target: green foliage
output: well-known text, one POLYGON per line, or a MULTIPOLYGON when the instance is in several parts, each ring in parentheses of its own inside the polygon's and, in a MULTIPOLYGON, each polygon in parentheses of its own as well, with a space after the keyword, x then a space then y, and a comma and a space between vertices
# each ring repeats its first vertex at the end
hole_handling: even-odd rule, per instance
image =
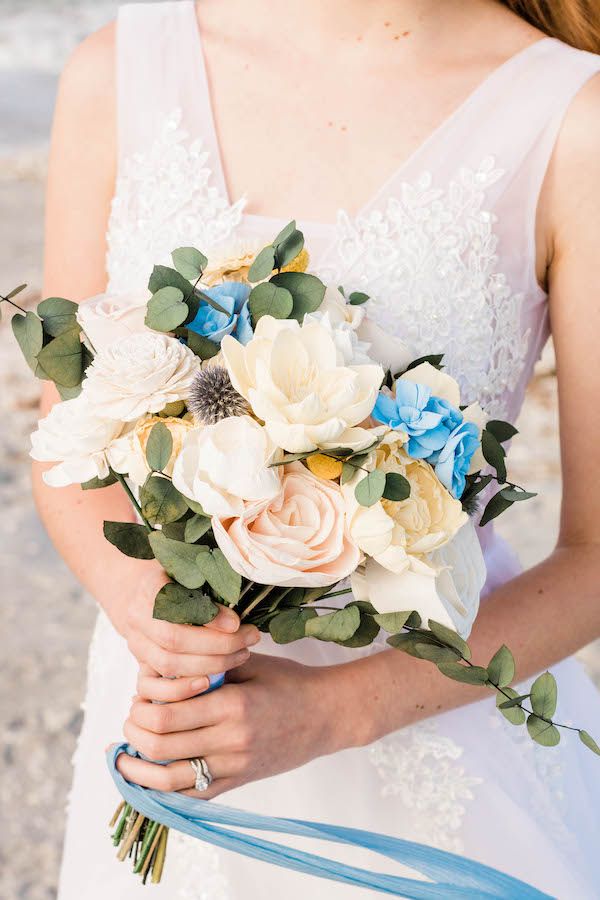
POLYGON ((81 329, 77 321, 76 316, 78 305, 72 301, 58 297, 51 297, 43 300, 37 307, 37 312, 43 321, 43 329, 46 334, 55 337, 69 331, 74 330, 79 333, 81 329))
POLYGON ((554 677, 550 672, 546 672, 541 675, 533 682, 530 693, 530 699, 533 712, 539 717, 547 719, 551 719, 556 710, 557 702, 557 685, 554 677))
POLYGON ((292 262, 297 257, 304 247, 304 237, 301 231, 296 228, 292 228, 284 238, 275 241, 275 257, 276 267, 280 269, 292 262))
POLYGON ((518 434, 518 430, 510 423, 500 420, 491 420, 486 423, 485 429, 495 437, 498 442, 503 443, 509 440, 517 434, 518 434))
POLYGON ((401 632, 408 620, 411 614, 411 611, 403 611, 399 612, 385 613, 375 615, 374 618, 378 625, 385 631, 390 634, 397 634, 401 632))
POLYGON ((198 250, 192 247, 181 247, 173 251, 171 255, 176 270, 187 280, 196 280, 200 278, 207 265, 208 261, 205 255, 198 250))
POLYGON ((456 650, 466 660, 471 660, 471 651, 466 641, 462 639, 458 633, 452 629, 434 620, 430 619, 427 624, 432 633, 440 642, 449 646, 456 650))
POLYGON ((172 287, 176 288, 182 292, 183 296, 187 298, 191 291, 191 286, 188 280, 181 275, 176 269, 160 265, 154 267, 148 283, 148 289, 153 294, 165 287, 172 287))
POLYGON ((195 515, 185 523, 185 529, 184 534, 186 542, 193 544, 200 540, 211 528, 211 520, 209 517, 197 514, 193 514, 195 515))
POLYGON ((39 366, 43 372, 38 374, 44 378, 44 374, 59 386, 73 388, 80 385, 83 374, 83 349, 78 330, 73 329, 63 332, 49 342, 38 352, 37 359, 39 366))
POLYGON ((364 478, 359 481, 355 488, 355 496, 358 503, 364 507, 371 507, 382 498, 386 485, 387 480, 384 471, 375 469, 364 478))
POLYGON ((500 491, 494 495, 487 504, 480 521, 480 526, 482 527, 512 506, 513 501, 505 498, 502 491, 500 491))
POLYGON ((170 577, 186 588, 193 589, 201 587, 206 581, 203 570, 198 563, 198 558, 201 554, 201 548, 185 542, 166 537, 161 531, 153 531, 149 536, 149 541, 156 557, 170 577))
POLYGON ((103 531, 105 538, 125 555, 131 557, 139 559, 154 559, 154 554, 148 539, 148 529, 142 524, 109 521, 105 521, 103 525, 103 531))
POLYGON ((188 315, 188 307, 183 299, 184 295, 180 288, 165 286, 156 291, 148 302, 145 320, 145 324, 153 330, 166 333, 171 332, 185 321, 188 315))
POLYGON ((255 283, 261 281, 269 277, 275 268, 275 250, 273 245, 268 245, 259 252, 249 269, 248 274, 248 282, 255 283))
POLYGON ((362 305, 370 299, 368 294, 361 292, 352 292, 349 296, 348 301, 350 305, 362 305))
POLYGON ((187 589, 180 584, 168 583, 161 588, 155 598, 153 613, 154 618, 164 620, 176 624, 203 625, 207 624, 215 618, 220 608, 205 594, 198 590, 187 589))
POLYGON ((378 635, 380 627, 373 614, 371 604, 362 602, 354 601, 347 606, 354 606, 359 610, 360 618, 359 626, 350 638, 338 642, 343 646, 351 648, 357 648, 370 645, 378 635))
POLYGON ((499 492, 504 499, 510 501, 511 503, 518 502, 533 498, 538 495, 533 492, 528 492, 522 489, 514 487, 505 487, 499 492))
POLYGON ((167 524, 175 521, 185 514, 188 508, 188 503, 173 485, 170 480, 159 475, 150 475, 140 490, 140 500, 143 517, 152 525, 167 524))
MULTIPOLYGON (((232 606, 238 602, 241 591, 241 575, 233 569, 220 549, 210 549, 201 546, 197 557, 196 562, 206 581, 218 597, 225 603, 232 606)), ((197 545, 189 545, 194 547, 198 550, 197 545)))
POLYGON ((435 354, 431 355, 426 355, 418 358, 411 362, 406 369, 407 372, 426 362, 428 363, 438 370, 442 368, 443 354, 435 354))
POLYGON ((27 363, 34 373, 38 367, 37 361, 37 357, 43 346, 43 327, 40 319, 33 311, 29 311, 24 314, 16 314, 12 317, 11 324, 14 335, 18 343, 22 353, 27 363))
POLYGON ((503 644, 492 658, 487 666, 489 677, 491 682, 499 687, 503 688, 509 685, 513 681, 515 674, 515 663, 514 658, 510 650, 503 644))
POLYGON ((534 714, 527 716, 527 729, 531 738, 537 743, 543 746, 548 747, 556 746, 560 741, 560 735, 558 730, 554 724, 548 722, 534 714))
POLYGON ((220 345, 206 337, 190 330, 186 330, 186 338, 187 344, 190 350, 203 360, 207 360, 212 358, 218 354, 220 350, 220 345))
POLYGON ((118 479, 112 470, 107 477, 103 479, 96 477, 88 481, 81 484, 81 488, 84 490, 88 490, 99 489, 110 486, 117 483, 118 479))
POLYGON ((404 476, 398 473, 389 472, 385 476, 385 484, 383 492, 383 498, 392 501, 400 502, 405 500, 409 497, 411 492, 410 483, 404 476))
POLYGON ((291 295, 293 299, 293 307, 290 317, 302 322, 305 314, 314 312, 322 303, 326 288, 322 281, 314 275, 301 272, 283 272, 271 277, 270 282, 278 287, 286 289, 291 295))
POLYGON ((173 442, 171 433, 166 425, 161 422, 156 422, 151 430, 147 440, 145 453, 147 462, 151 470, 158 472, 162 472, 168 464, 173 450, 173 442))
POLYGON ((337 642, 344 642, 352 638, 359 627, 361 618, 359 609, 353 604, 342 609, 312 618, 306 624, 306 636, 314 637, 324 641, 337 642))
POLYGON ((481 447, 483 455, 486 461, 495 471, 499 482, 502 483, 506 481, 506 476, 505 453, 504 449, 492 432, 485 428, 482 433, 482 442, 481 447))
POLYGON ((587 731, 580 729, 578 733, 581 741, 586 747, 596 754, 600 756, 600 748, 595 740, 591 736, 587 731))
POLYGON ((269 623, 269 631, 274 641, 279 644, 283 644, 290 643, 305 637, 306 624, 318 615, 313 608, 295 608, 285 610, 277 614, 269 623))
POLYGON ((479 666, 473 666, 463 665, 456 662, 440 663, 439 668, 444 675, 456 681, 472 685, 482 686, 486 684, 488 680, 488 676, 487 669, 479 666))
POLYGON ((293 307, 293 299, 289 291, 270 282, 262 282, 254 287, 250 294, 248 304, 254 326, 262 316, 269 315, 279 319, 287 319, 291 314, 293 307))
POLYGON ((497 707, 507 721, 514 725, 520 726, 524 724, 526 720, 526 713, 517 704, 521 702, 523 697, 510 687, 505 687, 502 693, 498 692, 496 699, 496 703, 497 707), (511 699, 507 701, 506 696, 507 694, 511 699), (514 704, 509 706, 509 703, 514 704))

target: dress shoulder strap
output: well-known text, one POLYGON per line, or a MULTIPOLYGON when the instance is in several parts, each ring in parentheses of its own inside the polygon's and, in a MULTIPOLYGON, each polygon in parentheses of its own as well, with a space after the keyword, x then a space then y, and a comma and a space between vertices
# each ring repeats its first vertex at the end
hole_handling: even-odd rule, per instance
POLYGON ((119 8, 117 22, 117 86, 119 165, 137 153, 147 154, 159 136, 164 140, 177 139, 183 132, 190 141, 202 140, 202 147, 210 156, 213 175, 224 187, 219 149, 213 122, 208 82, 194 2, 190 0, 172 0, 168 2, 129 3, 119 8))

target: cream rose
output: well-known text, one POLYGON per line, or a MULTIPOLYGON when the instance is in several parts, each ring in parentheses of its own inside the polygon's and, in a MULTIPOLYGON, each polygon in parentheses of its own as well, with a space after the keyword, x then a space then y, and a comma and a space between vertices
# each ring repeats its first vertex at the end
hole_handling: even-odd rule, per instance
POLYGON ((224 418, 213 425, 204 426, 188 432, 173 469, 173 484, 185 496, 201 504, 207 515, 225 517, 238 516, 244 513, 247 502, 266 503, 279 493, 281 475, 279 467, 271 467, 270 463, 274 461, 277 451, 269 439, 265 429, 249 416, 224 418))
POLYGON ((126 421, 133 421, 148 413, 160 412, 168 404, 185 399, 200 365, 198 358, 189 349, 176 339, 167 335, 148 331, 124 338, 102 349, 88 368, 83 393, 90 404, 103 416, 126 421))
POLYGON ((152 429, 157 422, 161 423, 169 430, 173 444, 171 456, 163 471, 167 475, 172 475, 174 464, 183 446, 184 439, 193 429, 197 427, 191 418, 149 416, 141 419, 125 433, 112 442, 108 450, 108 459, 111 466, 116 472, 128 475, 133 482, 138 485, 143 484, 150 473, 150 469, 146 460, 146 449, 148 438, 152 429))
POLYGON ((38 461, 59 463, 44 473, 43 478, 46 484, 56 487, 82 483, 96 477, 102 479, 108 476, 109 472, 106 451, 113 440, 121 431, 122 423, 97 416, 84 397, 81 396, 55 404, 47 416, 39 421, 37 429, 31 436, 31 457, 38 461))
POLYGON ((295 587, 321 587, 336 583, 351 574, 359 563, 361 553, 345 528, 345 508, 339 485, 316 478, 300 462, 286 466, 279 494, 266 505, 249 505, 242 516, 231 519, 213 518, 213 530, 216 541, 231 565, 237 572, 258 583, 295 587))
MULTIPOLYGON (((378 365, 338 366, 336 347, 327 329, 317 322, 309 322, 301 326, 294 320, 276 320, 268 315, 259 319, 253 339, 245 347, 229 336, 223 338, 222 351, 231 380, 235 388, 250 404, 256 416, 264 421, 269 435, 275 444, 290 452, 300 452, 337 446, 359 446, 361 436, 356 428, 372 411, 384 373, 378 365), (346 439, 346 433, 353 428, 352 445, 346 439)), ((369 435, 363 435, 362 447, 369 446, 369 435)))
POLYGON ((415 383, 424 385, 431 389, 431 395, 445 400, 453 406, 458 409, 460 405, 460 388, 456 380, 451 376, 445 372, 437 369, 429 363, 425 362, 404 373, 401 378, 415 383))
POLYGON ((125 337, 149 330, 145 324, 146 307, 151 294, 147 291, 140 294, 134 293, 119 295, 100 294, 84 301, 78 307, 76 318, 84 333, 84 339, 89 337, 90 350, 97 352, 125 337))

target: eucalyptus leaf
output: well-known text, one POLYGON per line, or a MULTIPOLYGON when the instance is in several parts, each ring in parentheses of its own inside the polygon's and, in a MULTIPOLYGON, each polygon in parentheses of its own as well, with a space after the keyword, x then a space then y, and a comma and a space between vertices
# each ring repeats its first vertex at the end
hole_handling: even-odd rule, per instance
POLYGON ((61 400, 66 400, 73 399, 80 395, 82 389, 82 385, 80 384, 73 387, 66 387, 62 385, 56 384, 55 386, 60 396, 61 400))
POLYGON ((410 482, 402 474, 390 472, 385 475, 385 486, 383 492, 383 498, 391 501, 400 502, 406 500, 410 495, 411 491, 410 482))
POLYGON ((494 655, 487 666, 490 681, 499 687, 503 688, 511 684, 515 676, 515 663, 513 655, 507 646, 502 645, 494 655))
POLYGON ((305 636, 306 623, 317 616, 316 610, 309 608, 293 608, 278 613, 269 623, 269 631, 274 641, 279 644, 285 644, 299 640, 305 636))
MULTIPOLYGON (((530 696, 529 694, 525 694, 521 695, 516 694, 515 696, 498 703, 498 708, 502 710, 510 709, 516 707, 520 705, 527 700, 530 696)), ((501 691, 498 695, 499 702, 502 698, 502 694, 501 691)))
POLYGON ((364 507, 371 507, 382 498, 386 485, 386 474, 379 469, 375 469, 364 478, 360 480, 356 486, 354 491, 357 502, 364 507))
POLYGON ((526 712, 517 706, 509 707, 504 705, 506 698, 506 694, 511 698, 511 702, 518 699, 519 696, 513 688, 505 687, 503 694, 497 693, 496 705, 506 720, 512 724, 519 726, 524 724, 526 720, 526 712))
POLYGON ((513 501, 509 500, 502 496, 502 490, 493 496, 487 504, 479 524, 482 527, 512 506, 513 501))
POLYGON ((465 660, 471 660, 471 651, 466 641, 454 630, 434 620, 430 619, 428 623, 429 628, 436 638, 443 643, 448 645, 456 650, 465 660))
POLYGON ((354 306, 358 305, 362 305, 370 299, 369 295, 363 292, 357 292, 359 291, 350 293, 348 300, 349 304, 354 306))
POLYGON ((557 702, 557 685, 554 676, 549 672, 545 672, 538 677, 532 684, 530 692, 530 700, 533 711, 537 716, 548 719, 552 718, 556 710, 557 702))
POLYGON ((290 316, 301 322, 306 314, 316 311, 322 303, 326 288, 322 281, 314 275, 301 272, 281 272, 270 279, 271 283, 289 291, 293 299, 293 309, 290 316))
POLYGON ((291 236, 291 234, 297 230, 296 221, 292 220, 281 230, 275 238, 273 242, 273 246, 277 247, 291 236))
POLYGON ((417 642, 415 648, 421 658, 438 664, 445 663, 454 663, 458 660, 459 656, 458 652, 452 648, 439 646, 434 644, 417 642))
POLYGON ((249 296, 248 305, 254 325, 263 315, 269 315, 278 319, 287 319, 293 310, 293 302, 292 295, 284 288, 278 287, 271 282, 262 282, 254 287, 249 296))
POLYGON ((517 502, 527 500, 536 497, 537 493, 511 488, 503 488, 500 492, 503 498, 512 502, 517 502))
POLYGON ((58 385, 70 388, 78 386, 81 382, 83 371, 83 347, 77 330, 72 329, 58 335, 42 348, 38 354, 37 360, 46 375, 58 385))
POLYGON ((405 625, 410 615, 410 611, 402 611, 398 612, 375 614, 374 619, 383 630, 390 634, 397 634, 401 632, 405 625))
POLYGON ((43 327, 40 319, 33 311, 29 311, 24 314, 16 314, 12 317, 11 324, 14 335, 18 343, 22 353, 29 367, 35 372, 37 367, 37 357, 43 346, 43 327))
POLYGON ((206 594, 198 590, 187 589, 180 584, 168 583, 161 588, 155 598, 153 614, 154 618, 167 621, 175 624, 206 625, 216 617, 220 608, 206 594))
POLYGON ((340 483, 343 485, 345 484, 353 478, 357 470, 356 466, 353 465, 345 461, 342 466, 342 470, 340 479, 340 483))
POLYGON ((510 423, 500 420, 491 420, 487 422, 485 427, 487 431, 491 432, 498 442, 503 443, 509 440, 517 434, 518 434, 518 430, 510 423))
POLYGON ((201 515, 195 514, 192 518, 187 521, 185 525, 185 541, 192 544, 195 543, 203 537, 211 528, 211 518, 201 515))
POLYGON ((447 663, 441 663, 438 667, 441 673, 454 680, 460 682, 473 685, 482 686, 486 684, 488 680, 488 674, 485 668, 478 666, 466 666, 459 663, 449 662, 447 663))
POLYGON ((188 508, 187 502, 168 478, 157 475, 150 475, 140 490, 140 499, 143 516, 153 525, 159 524, 163 525, 174 522, 185 514, 188 508))
POLYGON ((126 556, 146 560, 155 558, 148 539, 148 530, 144 525, 125 522, 105 521, 103 525, 103 532, 106 539, 126 556))
POLYGON ((357 629, 349 639, 339 642, 343 646, 351 648, 357 648, 370 645, 375 639, 379 633, 380 627, 373 616, 369 614, 363 614, 360 603, 351 603, 350 606, 355 606, 359 609, 360 615, 360 623, 357 629))
POLYGON ((171 433, 165 424, 161 422, 156 422, 151 430, 147 440, 145 453, 147 462, 150 469, 154 471, 161 472, 165 469, 169 462, 173 449, 173 442, 171 433))
POLYGON ((164 535, 159 531, 152 531, 149 536, 149 542, 157 559, 170 577, 185 587, 192 589, 201 587, 206 580, 203 571, 197 561, 199 554, 197 546, 169 538, 164 535))
POLYGON ((44 331, 48 335, 55 337, 74 328, 78 332, 81 330, 76 318, 78 305, 72 301, 58 297, 51 297, 45 299, 38 305, 37 310, 38 315, 42 318, 44 331))
POLYGON ((356 606, 349 606, 342 609, 319 616, 307 622, 306 627, 306 636, 314 637, 324 641, 339 642, 348 641, 356 632, 360 624, 360 612, 356 606))
POLYGON ((199 279, 207 265, 208 261, 205 255, 193 247, 181 247, 174 250, 171 255, 176 270, 186 279, 190 281, 199 279))
POLYGON ((498 480, 502 483, 506 481, 505 451, 495 436, 487 428, 482 431, 481 445, 482 453, 487 463, 495 469, 498 480))
POLYGON ((211 340, 206 337, 188 329, 186 333, 186 339, 189 349, 202 360, 207 360, 212 358, 218 354, 220 350, 220 344, 211 340))
POLYGON ((400 633, 394 634, 387 638, 387 643, 395 649, 397 649, 419 659, 423 658, 420 651, 420 647, 426 644, 433 646, 438 646, 436 640, 425 635, 410 633, 400 633))
POLYGON ((11 300, 20 293, 27 287, 27 283, 23 283, 13 289, 6 295, 5 300, 11 300))
POLYGON ((275 268, 275 249, 271 244, 261 250, 254 260, 248 272, 248 282, 255 283, 269 277, 275 268))
POLYGON ((287 236, 275 246, 275 260, 277 268, 282 268, 292 262, 300 253, 304 246, 304 237, 301 231, 295 229, 287 236))
MULTIPOLYGON (((235 605, 239 599, 241 591, 241 575, 233 569, 220 549, 207 550, 204 547, 197 557, 197 563, 208 583, 217 596, 229 605, 235 605)), ((189 545, 194 547, 198 550, 197 545, 189 545)))
POLYGON ((560 735, 558 729, 552 724, 534 714, 530 714, 527 719, 527 729, 531 738, 537 743, 543 746, 548 747, 556 746, 560 741, 560 735))
POLYGON ((183 497, 184 501, 191 510, 198 515, 206 517, 206 513, 200 503, 189 498, 183 497))
POLYGON ((592 737, 587 731, 580 729, 578 733, 579 733, 579 737, 582 743, 591 750, 598 755, 600 755, 600 748, 596 741, 592 737))
POLYGON ((81 484, 81 488, 84 490, 88 490, 99 489, 110 486, 118 482, 118 480, 115 474, 111 471, 106 478, 102 479, 95 477, 81 484))
POLYGON ((184 294, 178 287, 166 286, 155 292, 148 302, 145 318, 145 324, 150 328, 157 331, 166 333, 171 332, 186 320, 188 313, 188 307, 183 300, 184 294))
POLYGON ((188 280, 181 275, 177 270, 166 266, 158 265, 154 267, 148 283, 148 288, 153 295, 164 287, 173 287, 179 289, 186 299, 191 291, 191 286, 188 280))

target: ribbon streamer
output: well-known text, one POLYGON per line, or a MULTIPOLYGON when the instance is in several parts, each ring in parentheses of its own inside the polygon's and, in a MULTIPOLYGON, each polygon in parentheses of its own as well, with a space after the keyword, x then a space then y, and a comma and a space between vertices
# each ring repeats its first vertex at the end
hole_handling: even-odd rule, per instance
POLYGON ((263 816, 180 794, 150 790, 126 781, 116 768, 116 759, 122 751, 136 756, 135 750, 125 743, 108 748, 107 757, 110 772, 121 795, 135 810, 164 825, 216 846, 286 868, 347 884, 369 888, 387 895, 417 900, 486 900, 490 898, 506 900, 541 900, 550 896, 515 878, 485 865, 451 853, 420 844, 365 830, 301 820, 263 816), (406 866, 431 880, 427 882, 362 869, 246 833, 246 830, 301 836, 370 850, 406 866))

